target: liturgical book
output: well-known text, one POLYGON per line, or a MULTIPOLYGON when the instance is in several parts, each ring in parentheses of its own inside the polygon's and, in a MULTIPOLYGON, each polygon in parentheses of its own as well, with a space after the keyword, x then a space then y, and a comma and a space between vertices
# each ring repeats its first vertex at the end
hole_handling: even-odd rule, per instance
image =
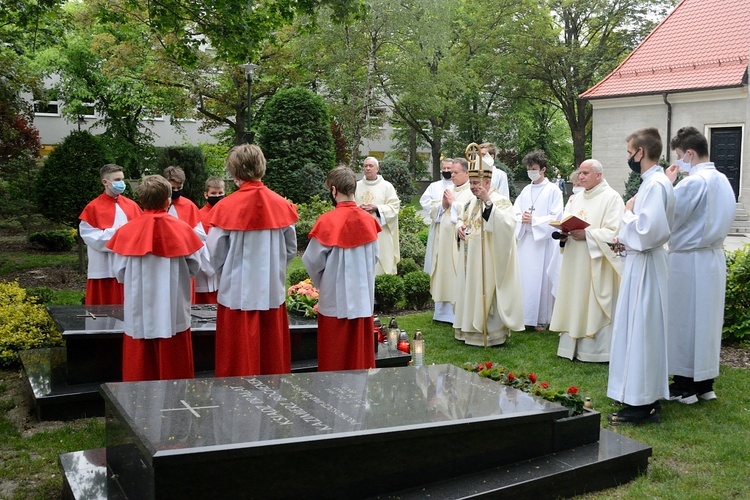
POLYGON ((562 221, 555 221, 549 222, 549 226, 550 225, 561 230, 566 232, 570 232, 574 230, 584 229, 590 225, 588 223, 574 215, 566 216, 562 221))

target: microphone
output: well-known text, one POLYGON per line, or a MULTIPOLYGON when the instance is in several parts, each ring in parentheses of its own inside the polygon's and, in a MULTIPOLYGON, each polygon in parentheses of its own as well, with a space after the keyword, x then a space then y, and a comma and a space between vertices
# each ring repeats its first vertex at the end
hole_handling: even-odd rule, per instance
POLYGON ((568 236, 567 234, 564 234, 558 231, 554 231, 551 236, 554 239, 559 241, 560 248, 564 248, 567 240, 568 236))

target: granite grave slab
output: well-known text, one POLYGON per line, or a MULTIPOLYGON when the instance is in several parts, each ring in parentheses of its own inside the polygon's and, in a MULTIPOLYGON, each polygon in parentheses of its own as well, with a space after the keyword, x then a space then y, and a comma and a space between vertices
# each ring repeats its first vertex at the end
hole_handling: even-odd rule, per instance
POLYGON ((567 409, 450 365, 211 379, 106 384, 101 387, 106 403, 107 448, 106 459, 111 479, 127 498, 227 497, 238 498, 342 497, 361 498, 425 484, 553 453, 555 422, 567 416, 567 409))

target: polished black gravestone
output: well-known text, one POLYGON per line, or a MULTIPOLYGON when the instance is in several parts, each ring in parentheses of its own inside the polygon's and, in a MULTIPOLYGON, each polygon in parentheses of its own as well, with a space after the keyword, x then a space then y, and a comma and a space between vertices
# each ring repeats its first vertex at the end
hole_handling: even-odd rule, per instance
MULTIPOLYGON (((555 496, 594 490, 624 482, 646 469, 650 448, 603 430, 604 451, 598 432, 575 449, 556 450, 556 432, 573 432, 575 427, 559 425, 569 417, 567 409, 450 365, 232 378, 108 384, 101 387, 107 405, 107 455, 93 449, 59 456, 65 480, 64 489, 67 498, 363 498, 381 495, 417 495, 426 490, 444 498, 462 498, 470 485, 476 494, 492 492, 482 482, 498 491, 513 484, 524 495, 539 495, 552 485, 555 496), (466 478, 485 477, 476 483, 466 478), (613 463, 619 472, 612 474, 613 463)), ((599 413, 583 418, 598 431, 599 413)))
MULTIPOLYGON (((78 418, 103 414, 104 406, 98 388, 101 383, 121 381, 122 367, 123 306, 49 306, 48 311, 62 332, 66 347, 25 350, 20 355, 29 390, 29 396, 38 419, 44 420, 78 418)), ((191 329, 196 377, 213 377, 215 346, 216 310, 214 305, 192 306, 192 322, 191 329)), ((292 372, 316 371, 317 367, 317 320, 289 315, 292 372)), ((411 360, 411 355, 379 345, 376 354, 376 367, 406 366, 411 360)))

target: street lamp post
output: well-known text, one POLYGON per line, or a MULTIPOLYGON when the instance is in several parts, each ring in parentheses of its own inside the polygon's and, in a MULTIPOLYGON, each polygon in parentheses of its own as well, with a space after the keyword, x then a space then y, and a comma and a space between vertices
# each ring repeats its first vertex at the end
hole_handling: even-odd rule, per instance
POLYGON ((251 126, 252 122, 251 105, 251 89, 254 73, 259 67, 258 65, 251 63, 247 63, 240 66, 244 69, 247 83, 247 124, 245 134, 245 143, 250 144, 251 142, 251 126))

